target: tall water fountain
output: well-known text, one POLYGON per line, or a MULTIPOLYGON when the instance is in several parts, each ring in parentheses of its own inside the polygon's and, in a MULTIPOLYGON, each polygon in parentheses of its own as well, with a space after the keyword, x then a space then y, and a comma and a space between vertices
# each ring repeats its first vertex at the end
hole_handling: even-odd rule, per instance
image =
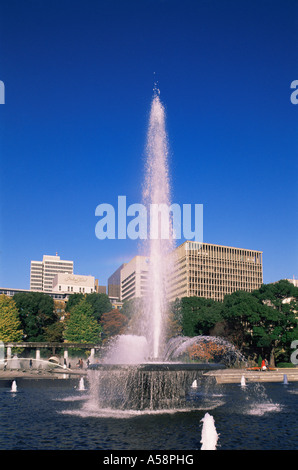
POLYGON ((149 230, 150 235, 145 243, 145 252, 149 257, 148 290, 145 306, 145 311, 147 322, 147 339, 150 351, 150 357, 155 359, 159 358, 164 347, 165 328, 168 310, 167 299, 167 282, 172 271, 170 254, 174 248, 172 223, 171 218, 154 216, 153 208, 162 207, 170 208, 170 189, 168 163, 168 142, 165 123, 165 110, 159 98, 159 93, 156 89, 152 102, 149 123, 147 141, 147 156, 145 180, 143 195, 144 202, 150 215, 149 230))
MULTIPOLYGON (((92 406, 102 409, 111 409, 156 410, 186 407, 187 393, 194 381, 198 382, 204 372, 208 369, 225 367, 220 364, 189 364, 179 361, 179 356, 175 357, 177 342, 166 345, 165 337, 168 311, 167 296, 167 282, 172 270, 172 258, 170 254, 174 248, 172 218, 155 217, 154 209, 158 206, 170 208, 170 183, 168 165, 168 141, 165 122, 165 111, 159 96, 159 91, 155 90, 151 106, 147 137, 145 178, 143 192, 143 201, 150 215, 148 235, 144 248, 144 253, 148 258, 148 295, 144 302, 145 307, 141 317, 137 311, 138 322, 135 334, 122 335, 112 340, 110 347, 101 364, 90 365, 89 377, 92 406)), ((187 337, 177 343, 183 348, 182 344, 187 337)))

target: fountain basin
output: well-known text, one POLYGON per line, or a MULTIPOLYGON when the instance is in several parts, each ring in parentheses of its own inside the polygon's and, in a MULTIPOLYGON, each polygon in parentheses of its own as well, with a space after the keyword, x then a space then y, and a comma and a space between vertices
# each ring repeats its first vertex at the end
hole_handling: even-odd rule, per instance
POLYGON ((202 380, 209 380, 204 376, 204 372, 226 368, 223 364, 177 363, 147 363, 138 365, 114 364, 93 364, 89 366, 88 377, 93 402, 100 409, 137 410, 165 410, 172 409, 191 408, 191 402, 187 399, 192 385, 196 379, 199 388, 202 380))

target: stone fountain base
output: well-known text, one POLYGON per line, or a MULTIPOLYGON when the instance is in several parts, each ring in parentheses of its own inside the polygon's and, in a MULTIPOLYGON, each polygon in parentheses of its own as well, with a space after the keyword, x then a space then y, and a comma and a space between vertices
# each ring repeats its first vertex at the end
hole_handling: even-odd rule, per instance
POLYGON ((89 366, 88 377, 90 384, 91 393, 99 408, 103 408, 127 410, 161 410, 183 408, 188 407, 187 399, 189 391, 194 380, 199 384, 203 379, 204 372, 226 368, 223 364, 207 364, 161 363, 156 362, 137 365, 115 364, 94 364, 89 366))

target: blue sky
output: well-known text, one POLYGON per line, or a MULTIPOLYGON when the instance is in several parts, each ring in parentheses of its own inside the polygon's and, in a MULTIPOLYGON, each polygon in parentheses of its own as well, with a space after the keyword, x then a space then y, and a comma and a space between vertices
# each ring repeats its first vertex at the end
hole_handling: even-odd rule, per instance
POLYGON ((98 240, 95 235, 95 207, 102 202, 116 205, 118 195, 126 195, 128 204, 140 202, 144 168, 144 153, 148 120, 154 84, 157 79, 167 116, 173 203, 204 204, 204 242, 259 250, 263 251, 264 283, 298 275, 297 230, 297 140, 298 106, 290 102, 290 83, 298 77, 297 48, 297 3, 292 0, 96 0, 27 0, 1 1, 0 38, 0 78, 5 84, 5 105, 0 105, 1 198, 0 287, 29 288, 31 260, 41 260, 44 254, 59 254, 61 258, 74 260, 74 273, 94 275, 105 286, 109 275, 138 252, 138 243, 130 240, 98 240))

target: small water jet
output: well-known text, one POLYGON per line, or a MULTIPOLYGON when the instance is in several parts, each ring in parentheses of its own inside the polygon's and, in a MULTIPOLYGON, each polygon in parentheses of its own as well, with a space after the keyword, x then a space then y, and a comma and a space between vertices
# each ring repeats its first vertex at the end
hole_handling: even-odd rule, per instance
POLYGON ((287 374, 284 374, 283 377, 283 383, 284 385, 288 385, 288 379, 287 374))
POLYGON ((242 376, 241 379, 241 386, 244 387, 246 386, 246 380, 244 376, 242 376))
POLYGON ((11 387, 11 392, 16 393, 17 391, 17 384, 15 380, 13 380, 11 387))
POLYGON ((214 419, 209 413, 206 413, 204 417, 201 421, 203 424, 201 440, 201 450, 216 450, 219 435, 218 434, 216 430, 214 419))
POLYGON ((84 391, 86 390, 84 382, 84 378, 82 376, 79 381, 79 385, 78 390, 80 391, 84 391))

